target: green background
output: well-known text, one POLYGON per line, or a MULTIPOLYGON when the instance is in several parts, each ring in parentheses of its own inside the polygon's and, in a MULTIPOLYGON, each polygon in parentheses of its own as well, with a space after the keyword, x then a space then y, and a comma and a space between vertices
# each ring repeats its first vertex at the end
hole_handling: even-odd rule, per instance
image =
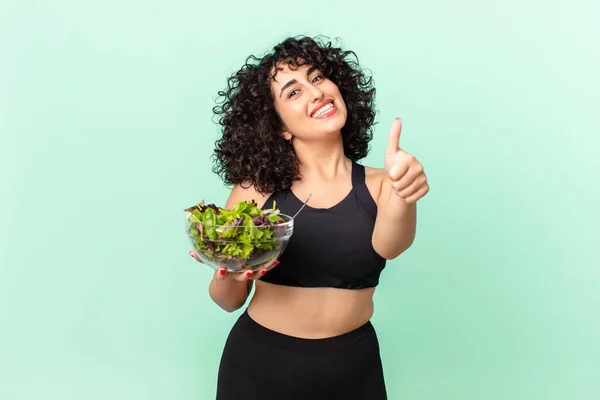
POLYGON ((600 345, 598 234, 599 178, 599 52, 598 3, 590 1, 511 1, 293 2, 104 1, 87 2, 60 0, 5 2, 0 6, 0 203, 0 398, 4 400, 78 399, 214 399, 217 365, 226 335, 239 313, 227 314, 213 304, 206 293, 212 271, 189 258, 182 209, 203 199, 223 204, 229 192, 211 171, 210 155, 219 131, 211 119, 214 96, 249 53, 261 53, 290 34, 338 36, 373 73, 378 91, 379 122, 366 164, 381 168, 388 129, 396 115, 404 119, 402 146, 424 163, 432 190, 419 204, 418 235, 413 247, 388 265, 375 296, 376 313, 373 319, 381 341, 382 355, 391 399, 570 399, 599 399, 600 345))

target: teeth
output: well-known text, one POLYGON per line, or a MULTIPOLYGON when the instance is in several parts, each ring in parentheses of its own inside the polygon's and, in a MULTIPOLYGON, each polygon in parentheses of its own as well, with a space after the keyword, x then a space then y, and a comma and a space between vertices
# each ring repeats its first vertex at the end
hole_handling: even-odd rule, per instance
POLYGON ((333 108, 333 104, 332 103, 328 103, 328 104, 319 109, 313 116, 313 118, 317 118, 324 114, 328 112, 333 108))

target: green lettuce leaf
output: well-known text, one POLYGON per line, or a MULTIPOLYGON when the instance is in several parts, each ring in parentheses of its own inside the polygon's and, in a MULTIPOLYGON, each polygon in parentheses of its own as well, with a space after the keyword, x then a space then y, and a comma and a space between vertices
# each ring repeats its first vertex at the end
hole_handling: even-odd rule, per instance
POLYGON ((186 209, 191 214, 187 217, 190 222, 189 234, 193 239, 196 250, 201 251, 209 255, 215 255, 222 259, 229 259, 234 258, 246 260, 257 250, 271 250, 278 247, 276 231, 278 229, 277 224, 284 221, 274 203, 272 208, 264 211, 258 208, 254 201, 246 201, 238 202, 232 209, 228 210, 217 207, 213 204, 206 205, 202 202, 186 209))

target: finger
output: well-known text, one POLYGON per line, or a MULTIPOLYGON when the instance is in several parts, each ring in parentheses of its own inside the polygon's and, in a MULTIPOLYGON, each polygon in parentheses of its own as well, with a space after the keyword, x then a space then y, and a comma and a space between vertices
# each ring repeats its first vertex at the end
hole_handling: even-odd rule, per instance
POLYGON ((245 270, 240 272, 235 275, 235 279, 239 281, 246 281, 251 278, 253 277, 254 273, 252 270, 245 270))
POLYGON ((197 255, 194 251, 189 251, 189 255, 197 261, 201 263, 203 263, 203 262, 197 255))
POLYGON ((261 269, 256 273, 254 275, 252 279, 259 279, 263 276, 268 272, 268 269, 264 268, 262 269, 261 269))
POLYGON ((255 276, 254 278, 257 279, 263 276, 269 271, 281 263, 277 260, 274 261, 266 264, 265 263, 255 276))
POLYGON ((408 160, 406 160, 402 162, 399 162, 392 167, 389 172, 390 179, 394 180, 392 181, 397 181, 401 179, 408 172, 410 164, 409 164, 408 160))
POLYGON ((226 268, 220 268, 219 270, 215 271, 215 279, 219 280, 223 280, 226 279, 227 272, 226 268))
POLYGON ((276 259, 274 259, 266 263, 261 265, 262 268, 267 270, 272 268, 279 264, 280 262, 276 259))
POLYGON ((429 192, 429 185, 425 184, 425 185, 420 187, 420 189, 410 196, 403 200, 407 203, 413 203, 415 202, 424 196, 429 192))
POLYGON ((396 118, 396 119, 392 124, 389 132, 388 141, 388 146, 385 153, 393 154, 399 150, 400 138, 402 125, 402 121, 400 118, 396 118))
POLYGON ((421 187, 425 185, 426 181, 425 177, 421 176, 418 176, 410 185, 400 190, 397 190, 397 194, 402 198, 406 198, 412 195, 418 191, 421 187))
MULTIPOLYGON (((419 172, 409 170, 403 177, 396 181, 392 183, 393 188, 398 192, 405 190, 412 186, 419 181, 423 175, 418 173, 419 172)), ((423 183, 425 182, 420 182, 423 183)))
POLYGON ((400 190, 408 186, 407 182, 414 180, 414 177, 421 175, 424 173, 422 165, 419 163, 413 155, 408 154, 398 157, 401 161, 395 166, 391 168, 390 173, 390 178, 397 181, 400 180, 406 180, 403 185, 398 187, 400 190), (398 173, 395 168, 396 168, 403 173, 398 173))

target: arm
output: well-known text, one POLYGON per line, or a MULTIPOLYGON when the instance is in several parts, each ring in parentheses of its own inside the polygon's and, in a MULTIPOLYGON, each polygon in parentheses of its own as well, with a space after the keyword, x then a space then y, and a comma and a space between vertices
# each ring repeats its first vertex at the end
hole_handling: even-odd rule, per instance
POLYGON ((397 257, 412 245, 416 231, 416 201, 423 197, 429 190, 427 179, 422 166, 416 158, 399 147, 402 122, 399 118, 392 125, 389 135, 388 146, 386 150, 385 165, 380 193, 377 201, 378 209, 372 240, 373 246, 377 253, 389 260, 397 257))
POLYGON ((411 246, 414 240, 416 232, 416 203, 408 203, 396 193, 392 186, 392 181, 386 176, 383 180, 382 186, 378 201, 378 211, 372 239, 374 249, 379 254, 386 259, 391 260, 398 256, 411 246))
MULTIPOLYGON (((216 270, 209 285, 209 294, 211 298, 219 307, 228 312, 233 312, 240 308, 245 304, 253 286, 253 279, 249 279, 243 274, 231 274, 229 273, 224 276, 220 275, 216 270)), ((249 188, 244 188, 239 185, 235 185, 226 203, 225 208, 230 209, 234 207, 239 201, 248 201, 254 199, 260 207, 264 204, 266 197, 255 190, 253 186, 249 188)))
POLYGON ((213 278, 210 283, 209 288, 209 294, 211 298, 219 307, 228 312, 232 312, 242 307, 245 303, 251 291, 253 284, 253 280, 249 280, 241 281, 234 278, 222 278, 216 270, 213 278))

